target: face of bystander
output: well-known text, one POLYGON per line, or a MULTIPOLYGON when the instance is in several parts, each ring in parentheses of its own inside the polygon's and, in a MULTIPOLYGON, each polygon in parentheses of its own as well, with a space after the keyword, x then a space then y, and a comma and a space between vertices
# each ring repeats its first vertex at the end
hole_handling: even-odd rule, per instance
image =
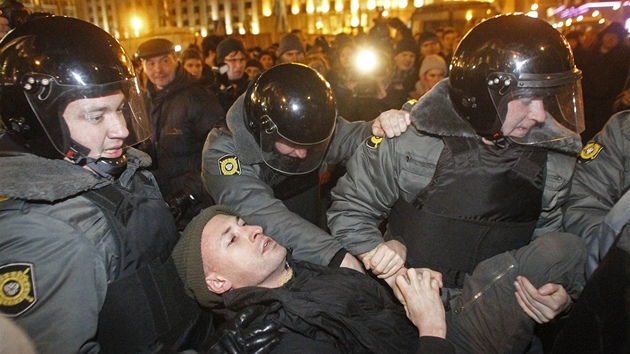
POLYGON ((432 88, 440 81, 445 78, 445 72, 441 69, 433 68, 429 70, 420 78, 425 92, 429 91, 432 88))
POLYGON ((270 68, 275 64, 272 56, 268 54, 262 54, 259 60, 264 70, 268 70, 270 68))
POLYGON ((201 60, 193 58, 190 58, 184 61, 183 65, 184 69, 188 72, 194 77, 199 80, 202 76, 203 64, 201 60))
POLYGON ((245 68, 245 72, 248 76, 249 80, 251 80, 261 73, 261 71, 258 67, 254 66, 249 66, 245 68))
POLYGON ((280 62, 283 63, 289 63, 294 62, 303 63, 305 59, 305 53, 299 50, 290 50, 283 53, 280 58, 280 62))
POLYGON ((440 43, 438 41, 432 40, 428 40, 424 42, 423 42, 420 47, 420 51, 421 57, 425 57, 429 55, 438 54, 440 53, 441 49, 440 43))
POLYGON ((242 78, 245 71, 245 66, 247 61, 247 57, 245 53, 239 51, 235 51, 230 53, 225 57, 224 61, 228 66, 227 76, 230 81, 234 81, 238 80, 242 78))
POLYGON ((166 54, 145 59, 143 62, 144 71, 151 82, 155 85, 158 90, 161 90, 173 81, 175 77, 177 66, 177 60, 174 54, 166 54))
POLYGON ((413 52, 407 51, 403 51, 394 56, 394 62, 396 66, 399 70, 404 71, 408 70, 412 68, 414 64, 416 56, 413 52))

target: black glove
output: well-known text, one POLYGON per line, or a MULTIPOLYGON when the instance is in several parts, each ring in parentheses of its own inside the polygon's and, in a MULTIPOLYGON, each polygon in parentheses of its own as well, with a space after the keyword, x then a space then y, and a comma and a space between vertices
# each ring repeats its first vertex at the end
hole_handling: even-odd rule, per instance
POLYGON ((238 354, 249 353, 262 354, 269 353, 274 346, 280 341, 281 334, 280 330, 282 325, 274 321, 266 321, 250 326, 250 323, 265 313, 276 312, 280 306, 279 302, 271 306, 261 305, 255 305, 249 306, 240 312, 226 323, 224 328, 220 333, 220 337, 216 343, 209 349, 208 354, 238 354))
POLYGON ((192 206, 195 199, 191 194, 184 194, 182 193, 173 198, 170 198, 167 202, 170 210, 174 217, 176 221, 179 221, 183 215, 185 215, 186 211, 192 206))

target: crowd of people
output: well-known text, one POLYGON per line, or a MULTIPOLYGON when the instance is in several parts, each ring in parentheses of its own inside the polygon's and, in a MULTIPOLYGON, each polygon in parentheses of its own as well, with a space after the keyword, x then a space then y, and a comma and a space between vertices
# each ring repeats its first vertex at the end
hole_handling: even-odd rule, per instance
POLYGON ((356 37, 339 33, 331 43, 321 36, 311 44, 301 30, 293 30, 269 48, 247 48, 238 38, 212 35, 178 53, 171 41, 161 38, 146 39, 131 56, 112 36, 93 24, 69 17, 26 13, 22 22, 15 24, 0 14, 0 252, 0 349, 30 353, 418 353, 555 352, 622 353, 630 348, 630 213, 630 178, 630 52, 624 27, 614 22, 602 30, 587 47, 584 34, 563 34, 544 21, 523 15, 503 15, 481 22, 465 34, 451 27, 414 34, 400 19, 379 19, 368 33, 356 37), (538 332, 552 322, 560 325, 550 341, 542 344, 538 332), (361 70, 367 48, 376 60, 377 66, 369 73, 361 70))

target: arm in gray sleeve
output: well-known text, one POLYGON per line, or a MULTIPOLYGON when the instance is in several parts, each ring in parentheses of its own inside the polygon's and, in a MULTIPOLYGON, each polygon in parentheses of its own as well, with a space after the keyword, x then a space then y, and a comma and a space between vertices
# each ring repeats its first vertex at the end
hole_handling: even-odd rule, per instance
POLYGON ((333 202, 327 214, 328 224, 334 237, 340 241, 348 251, 354 255, 359 255, 370 251, 384 241, 378 226, 387 216, 392 206, 399 197, 398 182, 398 171, 395 151, 396 143, 401 142, 404 136, 395 139, 368 139, 357 150, 346 166, 347 172, 338 182, 332 193, 333 202))
POLYGON ((563 211, 562 206, 565 204, 569 197, 572 176, 576 161, 575 156, 553 152, 549 152, 548 157, 545 184, 542 199, 542 210, 537 222, 537 226, 534 231, 532 239, 536 238, 547 233, 561 231, 562 229, 563 211))
MULTIPOLYGON (((225 161, 225 156, 235 156, 233 142, 227 134, 220 136, 209 137, 207 141, 214 140, 204 146, 203 169, 203 178, 206 189, 217 204, 224 204, 234 207, 249 223, 262 226, 265 233, 285 247, 293 249, 293 256, 297 259, 304 260, 323 265, 328 265, 336 253, 343 248, 341 244, 326 232, 294 213, 289 211, 282 202, 274 197, 273 190, 261 179, 259 166, 243 164, 234 159, 232 163, 238 163, 238 173, 227 175, 221 168, 221 161, 225 161)), ((210 134, 217 134, 216 130, 210 134)))
MULTIPOLYGON (((15 321, 27 332, 36 345, 39 353, 98 353, 99 347, 95 340, 99 312, 106 294, 107 278, 103 257, 78 229, 48 216, 44 213, 38 213, 32 210, 27 213, 18 212, 4 215, 0 219, 0 250, 0 278, 7 276, 8 267, 14 266, 18 275, 16 283, 25 291, 12 300, 21 304, 30 306, 14 317, 15 321), (28 286, 33 291, 29 295, 28 286)), ((3 293, 0 300, 8 294, 3 293)))
POLYGON ((581 237, 589 244, 606 215, 623 194, 630 188, 630 179, 628 174, 630 170, 630 125, 630 112, 622 112, 613 116, 605 126, 600 134, 596 135, 592 142, 585 147, 580 156, 573 179, 571 194, 569 199, 565 206, 565 212, 563 225, 566 231, 573 233, 581 237))
POLYGON ((337 118, 335 132, 330 144, 326 158, 326 163, 337 164, 341 164, 345 165, 361 143, 372 134, 371 129, 373 121, 367 122, 360 121, 356 122, 349 122, 343 118, 338 116, 337 118))

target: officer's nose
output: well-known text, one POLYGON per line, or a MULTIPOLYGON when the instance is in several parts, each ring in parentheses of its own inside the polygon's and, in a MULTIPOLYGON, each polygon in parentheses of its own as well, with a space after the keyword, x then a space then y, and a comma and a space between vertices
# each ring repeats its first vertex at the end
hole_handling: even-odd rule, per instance
POLYGON ((544 109, 544 105, 542 100, 532 100, 528 106, 529 111, 528 114, 528 118, 532 119, 539 123, 543 123, 544 122, 546 118, 546 114, 544 109))

